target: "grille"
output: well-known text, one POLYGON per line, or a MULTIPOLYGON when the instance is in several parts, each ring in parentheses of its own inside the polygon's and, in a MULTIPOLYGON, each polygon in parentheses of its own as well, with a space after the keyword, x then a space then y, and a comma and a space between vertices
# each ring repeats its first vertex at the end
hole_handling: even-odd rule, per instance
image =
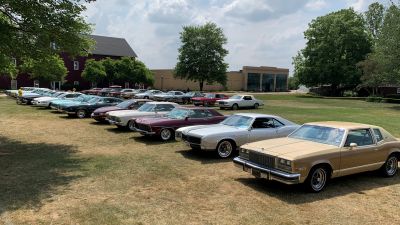
POLYGON ((136 123, 136 125, 135 125, 137 129, 149 132, 151 132, 151 130, 150 126, 144 124, 136 123))
POLYGON ((224 105, 226 103, 221 101, 220 100, 219 105, 224 105))
POLYGON ((191 135, 186 135, 182 134, 182 139, 190 143, 195 144, 201 144, 201 138, 197 137, 189 136, 191 135))
POLYGON ((250 151, 249 154, 249 161, 250 161, 263 166, 272 167, 272 168, 275 167, 275 161, 274 157, 256 152, 252 151, 250 151))

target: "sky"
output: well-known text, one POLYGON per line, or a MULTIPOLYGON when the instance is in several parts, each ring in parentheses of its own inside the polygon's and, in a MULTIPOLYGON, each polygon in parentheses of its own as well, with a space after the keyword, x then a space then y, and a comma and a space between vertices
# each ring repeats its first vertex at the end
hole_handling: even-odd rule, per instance
MULTIPOLYGON (((307 28, 309 23, 315 18, 340 9, 352 7, 359 12, 364 12, 374 0, 97 0, 96 2, 87 4, 87 9, 84 14, 85 19, 94 26, 94 34, 108 36, 125 38, 141 60, 151 69, 172 69, 176 65, 180 41, 179 37, 183 26, 203 24, 207 22, 213 22, 223 29, 228 42, 225 48, 230 52, 225 59, 229 66, 229 70, 239 70, 244 66, 271 66, 285 68, 289 68, 291 74, 293 70, 292 57, 305 46, 303 33, 307 28)), ((382 4, 387 4, 388 0, 379 0, 382 4)))

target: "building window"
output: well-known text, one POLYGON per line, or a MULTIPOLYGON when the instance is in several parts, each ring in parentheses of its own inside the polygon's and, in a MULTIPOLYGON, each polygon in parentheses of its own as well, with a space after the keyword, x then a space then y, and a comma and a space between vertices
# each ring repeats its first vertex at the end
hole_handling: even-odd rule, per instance
POLYGON ((272 74, 263 74, 262 77, 262 91, 265 92, 271 92, 275 91, 274 84, 275 86, 274 82, 275 78, 274 80, 274 75, 272 74))
POLYGON ((74 70, 79 70, 79 62, 77 61, 73 61, 74 70))
POLYGON ((91 82, 91 87, 93 88, 97 87, 97 82, 91 82))
POLYGON ((129 87, 129 82, 125 82, 125 88, 128 89, 129 87))
POLYGON ((287 75, 282 74, 278 74, 277 76, 276 74, 276 91, 287 91, 287 75))
POLYGON ((34 87, 39 87, 39 80, 34 80, 34 87))
POLYGON ((11 90, 16 90, 17 88, 17 80, 11 80, 11 90))
POLYGON ((79 81, 74 81, 74 86, 79 86, 79 81))
POLYGON ((12 63, 16 66, 17 66, 17 62, 16 58, 13 57, 12 59, 12 63))
POLYGON ((248 73, 247 84, 247 91, 260 91, 260 74, 258 73, 248 73))
POLYGON ((50 45, 51 49, 56 50, 57 47, 55 42, 51 42, 50 45))

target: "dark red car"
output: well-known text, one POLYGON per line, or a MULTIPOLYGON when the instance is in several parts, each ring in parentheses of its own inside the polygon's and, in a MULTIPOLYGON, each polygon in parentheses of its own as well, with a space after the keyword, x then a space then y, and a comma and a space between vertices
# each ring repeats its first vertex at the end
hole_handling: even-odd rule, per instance
POLYGON ((144 99, 133 99, 131 100, 127 100, 122 102, 115 106, 102 107, 95 110, 91 115, 91 117, 97 121, 105 121, 106 117, 106 113, 108 112, 120 110, 135 110, 147 102, 149 102, 152 100, 144 99))
POLYGON ((215 104, 217 100, 226 99, 229 97, 223 94, 215 93, 208 93, 203 97, 196 97, 192 98, 192 101, 195 106, 197 106, 201 105, 206 106, 215 105, 215 104))
POLYGON ((221 114, 214 109, 208 108, 199 108, 195 107, 193 108, 179 107, 174 109, 164 116, 162 117, 145 117, 136 119, 135 124, 136 131, 140 132, 142 135, 151 136, 156 136, 160 137, 162 141, 167 141, 175 137, 175 130, 181 127, 189 126, 194 125, 201 125, 216 124, 224 120, 225 116, 221 114))
POLYGON ((102 88, 91 88, 93 89, 85 90, 81 91, 81 93, 91 95, 97 95, 100 90, 101 92, 102 88))

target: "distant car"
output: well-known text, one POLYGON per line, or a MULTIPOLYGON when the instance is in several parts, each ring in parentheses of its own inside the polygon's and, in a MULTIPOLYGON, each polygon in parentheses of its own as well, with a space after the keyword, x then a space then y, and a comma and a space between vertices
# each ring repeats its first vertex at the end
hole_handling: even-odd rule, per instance
POLYGON ((50 107, 51 102, 55 100, 70 99, 74 99, 82 95, 81 93, 75 92, 58 92, 58 94, 53 96, 43 97, 35 98, 32 102, 33 105, 45 107, 51 108, 50 107))
POLYGON ((79 118, 84 118, 88 116, 95 110, 102 107, 109 106, 113 106, 118 104, 124 101, 118 98, 110 97, 95 97, 87 102, 83 102, 85 103, 71 105, 63 108, 62 111, 66 113, 70 116, 75 116, 79 118))
POLYGON ((97 95, 100 90, 101 92, 102 88, 91 88, 93 89, 85 90, 81 91, 81 93, 91 95, 97 95))
POLYGON ((121 97, 127 99, 134 98, 135 96, 135 94, 143 93, 147 91, 147 89, 133 89, 133 91, 131 92, 125 92, 121 93, 121 97))
POLYGON ((33 99, 40 97, 51 96, 55 93, 55 91, 48 89, 36 89, 31 92, 24 92, 22 96, 18 96, 17 99, 17 103, 24 103, 31 106, 33 99))
POLYGON ((50 107, 51 108, 60 112, 62 112, 64 108, 69 107, 67 106, 78 105, 84 103, 86 103, 95 98, 98 98, 98 96, 90 95, 82 95, 80 96, 75 98, 69 99, 59 99, 51 101, 49 105, 50 107))
POLYGON ((167 113, 173 109, 179 106, 178 104, 169 102, 148 102, 136 110, 131 110, 113 111, 106 114, 107 120, 111 124, 115 125, 119 128, 127 128, 132 131, 135 131, 135 120, 138 118, 148 116, 161 116, 167 113))
POLYGON ((158 94, 162 94, 165 93, 159 90, 148 90, 148 91, 141 93, 135 94, 135 98, 144 99, 153 99, 153 96, 158 94))
POLYGON ((219 157, 224 158, 230 157, 240 146, 249 142, 281 137, 285 137, 299 127, 299 125, 281 117, 273 115, 247 113, 233 114, 220 123, 215 125, 195 126, 184 127, 176 130, 176 140, 182 140, 188 144, 192 149, 196 149, 208 151, 216 151, 219 157))
POLYGON ((204 95, 203 93, 195 91, 196 92, 189 92, 185 93, 183 97, 182 98, 174 99, 173 101, 178 103, 187 104, 192 103, 192 98, 201 97, 205 96, 204 95))
POLYGON ((257 109, 259 106, 263 106, 264 105, 263 101, 257 99, 252 95, 235 95, 227 99, 221 100, 217 100, 218 106, 222 109, 227 109, 227 108, 231 109, 236 110, 240 108, 253 108, 257 109))
POLYGON ((367 171, 380 170, 383 176, 388 177, 392 177, 397 173, 400 156, 400 141, 382 128, 377 126, 356 123, 328 121, 326 122, 317 122, 305 124, 287 137, 277 139, 254 142, 243 145, 238 157, 234 158, 234 163, 242 170, 249 172, 256 177, 274 180, 288 184, 294 184, 303 183, 308 190, 312 192, 319 192, 323 190, 330 178, 334 178, 367 171))
MULTIPOLYGON (((183 97, 184 95, 184 93, 180 91, 168 91, 167 93, 157 94, 156 93, 153 97, 153 100, 158 101, 169 101, 178 100, 178 99, 183 97)), ((179 101, 180 102, 183 100, 179 101)))
POLYGON ((108 106, 99 108, 93 111, 93 114, 92 112, 91 117, 97 121, 105 121, 106 119, 106 113, 113 111, 130 110, 135 110, 137 109, 144 104, 151 101, 152 100, 144 99, 133 99, 131 100, 127 100, 122 102, 115 106, 108 106))
POLYGON ((175 137, 175 130, 185 126, 198 125, 215 124, 220 122, 225 119, 225 116, 213 109, 207 108, 189 108, 179 107, 174 109, 162 117, 147 117, 136 119, 135 124, 135 129, 143 135, 152 136, 156 136, 160 137, 162 141, 167 141, 175 137))
POLYGON ((119 86, 112 86, 108 88, 104 88, 100 91, 99 91, 97 95, 100 96, 108 96, 117 95, 121 92, 122 88, 119 86))
POLYGON ((229 97, 223 94, 213 93, 208 93, 203 97, 194 97, 193 96, 192 101, 195 106, 203 105, 204 106, 210 106, 215 105, 216 101, 219 100, 226 99, 229 97))

